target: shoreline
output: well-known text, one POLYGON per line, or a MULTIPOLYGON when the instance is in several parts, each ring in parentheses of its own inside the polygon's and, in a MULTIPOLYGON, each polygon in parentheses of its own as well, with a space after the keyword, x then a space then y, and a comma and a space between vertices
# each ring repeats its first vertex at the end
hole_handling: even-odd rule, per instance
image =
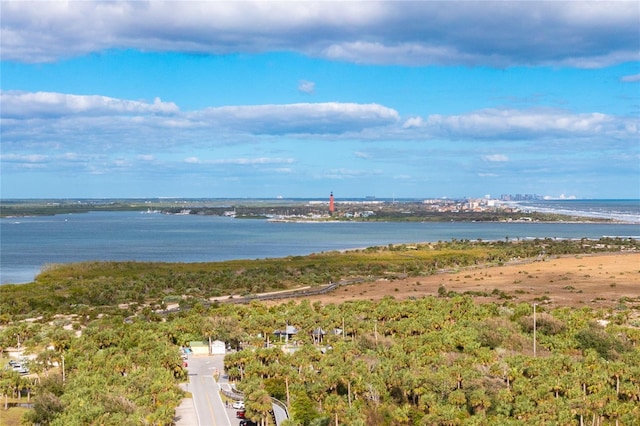
MULTIPOLYGON (((316 254, 334 251, 340 253, 348 253, 361 251, 378 247, 397 246, 418 246, 435 244, 440 241, 414 241, 410 242, 399 242, 347 248, 340 248, 309 253, 304 255, 288 255, 269 257, 275 259, 284 259, 291 256, 311 256, 316 254)), ((130 260, 94 260, 63 262, 58 264, 62 265, 89 262, 108 262, 121 263, 131 262, 142 263, 177 264, 220 263, 228 260, 194 261, 169 261, 147 260, 130 260)), ((555 237, 527 237, 515 239, 510 239, 510 244, 517 244, 521 241, 526 241, 550 239, 556 241, 560 240, 575 241, 585 240, 592 241, 597 241, 602 238, 640 240, 640 236, 605 236, 598 238, 577 238, 555 237)), ((24 270, 19 270, 13 274, 34 276, 31 281, 8 282, 0 282, 0 286, 7 285, 18 285, 34 283, 37 277, 47 265, 42 265, 34 275, 24 270)), ((628 252, 603 252, 601 253, 593 253, 583 254, 580 256, 620 255, 628 254, 628 252)), ((468 241, 474 242, 493 243, 501 241, 503 239, 472 239, 468 241)), ((237 260, 253 260, 248 258, 236 259, 237 260)), ((637 253, 633 250, 632 253, 637 253)))
MULTIPOLYGON (((559 216, 550 220, 538 219, 539 223, 603 223, 640 224, 640 199, 606 200, 592 199, 508 201, 496 200, 479 209, 436 210, 425 207, 424 200, 415 198, 393 203, 381 199, 372 204, 360 200, 351 202, 347 199, 343 200, 338 214, 354 214, 346 221, 377 221, 374 215, 378 212, 386 214, 397 213, 390 222, 421 221, 420 216, 430 216, 425 222, 445 222, 450 220, 492 222, 519 221, 511 216, 533 214, 559 216), (366 218, 357 216, 364 210, 373 213, 366 218), (489 215, 503 216, 495 220, 486 220, 489 215)), ((10 219, 96 212, 145 212, 149 211, 171 215, 178 215, 188 211, 194 215, 226 216, 232 212, 249 219, 258 218, 276 222, 339 222, 343 220, 330 217, 325 207, 314 198, 287 201, 262 199, 258 205, 250 199, 223 199, 224 203, 217 199, 186 199, 169 203, 163 200, 147 199, 107 199, 103 200, 87 199, 76 200, 66 199, 44 200, 0 200, 0 219, 10 219)), ((464 198, 456 201, 461 203, 470 198, 464 198)))
MULTIPOLYGON (((559 223, 572 224, 600 224, 605 225, 609 224, 616 225, 640 225, 640 218, 638 222, 613 219, 587 220, 587 216, 584 220, 560 220, 548 221, 538 220, 534 221, 522 220, 500 220, 490 221, 470 220, 452 221, 458 223, 495 223, 506 224, 510 223, 551 224, 559 223)), ((255 219, 275 223, 304 223, 308 224, 337 223, 422 223, 426 224, 433 223, 448 223, 452 220, 439 220, 429 221, 425 220, 421 221, 417 220, 332 220, 319 219, 319 220, 308 219, 255 219)))
MULTIPOLYGON (((562 207, 551 207, 536 205, 535 201, 525 201, 503 202, 507 205, 514 206, 522 210, 526 210, 546 214, 555 214, 569 216, 567 215, 596 219, 604 219, 614 221, 618 223, 640 224, 640 204, 640 200, 630 199, 628 200, 618 200, 631 203, 635 203, 636 207, 639 211, 632 213, 616 211, 595 211, 573 210, 562 207)), ((587 202, 592 200, 543 200, 543 202, 558 203, 587 202)))
POLYGON ((236 221, 230 218, 207 216, 182 216, 154 215, 154 221, 136 212, 110 212, 100 211, 92 215, 63 215, 55 219, 26 218, 2 220, 3 249, 0 285, 32 283, 45 265, 98 261, 116 261, 196 263, 269 258, 274 257, 301 256, 331 251, 345 251, 386 245, 424 243, 454 239, 476 241, 522 240, 551 238, 558 239, 640 238, 640 224, 633 222, 580 220, 570 221, 533 221, 523 220, 487 221, 311 220, 278 220, 236 221), (98 222, 103 226, 112 226, 118 233, 94 234, 95 226, 98 222), (244 243, 247 231, 251 231, 250 246, 244 243), (59 246, 61 239, 71 238, 71 243, 59 246), (324 223, 341 224, 320 226, 324 223), (215 238, 202 238, 206 234, 215 238), (42 250, 43 245, 51 249, 42 250))

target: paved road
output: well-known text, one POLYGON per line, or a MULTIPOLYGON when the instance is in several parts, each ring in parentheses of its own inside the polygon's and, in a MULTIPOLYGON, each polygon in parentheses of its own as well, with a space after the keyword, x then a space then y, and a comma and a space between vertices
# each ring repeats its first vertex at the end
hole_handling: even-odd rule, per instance
POLYGON ((186 390, 191 392, 193 405, 195 412, 195 419, 196 423, 188 426, 229 426, 237 423, 232 411, 226 408, 221 398, 219 391, 220 387, 214 378, 214 373, 223 371, 223 356, 198 356, 190 355, 188 361, 188 368, 189 381, 186 386, 186 390))
POLYGON ((272 406, 277 425, 280 425, 284 420, 288 419, 288 416, 287 411, 278 405, 274 403, 272 406))
MULTIPOLYGON (((202 356, 190 355, 187 361, 189 381, 181 387, 192 394, 192 399, 186 398, 176 410, 176 426, 229 426, 236 425, 240 422, 235 415, 237 410, 230 406, 226 407, 220 395, 220 389, 232 391, 223 370, 224 362, 224 355, 202 356), (219 378, 217 382, 214 375, 219 378)), ((286 418, 286 411, 274 404, 273 408, 278 424, 286 418)))

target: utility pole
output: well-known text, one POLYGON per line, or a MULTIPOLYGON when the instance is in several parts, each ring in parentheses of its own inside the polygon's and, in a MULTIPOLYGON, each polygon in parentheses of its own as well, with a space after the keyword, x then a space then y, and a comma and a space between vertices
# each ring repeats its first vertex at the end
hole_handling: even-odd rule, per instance
POLYGON ((377 324, 377 318, 374 323, 374 333, 375 343, 376 349, 378 345, 378 341, 377 324))
POLYGON ((537 329, 536 318, 536 308, 537 304, 535 302, 533 305, 533 356, 536 357, 536 333, 537 329))

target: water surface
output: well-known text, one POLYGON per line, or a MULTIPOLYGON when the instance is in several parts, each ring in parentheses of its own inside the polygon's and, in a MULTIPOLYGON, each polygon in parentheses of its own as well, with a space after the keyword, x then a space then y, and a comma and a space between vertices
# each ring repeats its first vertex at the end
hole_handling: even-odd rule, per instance
POLYGON ((44 265, 91 260, 121 260, 183 262, 200 262, 239 259, 249 259, 303 255, 317 252, 400 243, 447 241, 452 239, 489 240, 528 238, 599 238, 603 236, 640 236, 640 224, 534 223, 461 223, 455 222, 437 223, 361 222, 295 223, 269 222, 265 220, 244 220, 213 216, 146 214, 135 212, 92 212, 88 213, 40 217, 8 218, 0 219, 0 283, 16 283, 31 282, 44 265))

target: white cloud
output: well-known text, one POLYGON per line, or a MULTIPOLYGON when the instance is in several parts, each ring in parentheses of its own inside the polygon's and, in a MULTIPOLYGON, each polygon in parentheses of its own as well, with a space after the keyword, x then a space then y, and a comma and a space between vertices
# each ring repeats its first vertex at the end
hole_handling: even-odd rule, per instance
POLYGON ((269 158, 265 157, 247 158, 213 159, 215 160, 204 160, 197 157, 189 157, 184 159, 184 162, 189 164, 212 165, 256 165, 289 164, 293 163, 296 161, 291 158, 269 158))
POLYGON ((210 108, 188 115, 195 120, 212 125, 227 128, 241 129, 259 134, 336 134, 395 123, 400 117, 395 110, 377 104, 331 103, 306 103, 279 105, 234 106, 210 108))
POLYGON ((459 52, 456 47, 443 45, 431 45, 420 42, 403 42, 391 45, 375 42, 358 41, 331 45, 322 52, 329 59, 361 63, 375 64, 426 65, 447 65, 458 64, 469 65, 486 63, 497 66, 503 65, 507 58, 502 58, 498 60, 473 52, 459 52))
POLYGON ((61 159, 66 161, 73 162, 83 161, 85 160, 81 156, 74 152, 68 152, 63 154, 62 153, 61 159))
MULTIPOLYGON (((624 146, 637 142, 640 135, 640 119, 594 112, 577 114, 567 110, 549 109, 484 109, 456 115, 434 115, 402 119, 396 110, 377 104, 334 103, 308 103, 273 105, 227 106, 183 112, 174 103, 158 101, 149 103, 96 96, 85 96, 42 92, 34 93, 2 92, 3 115, 0 128, 3 154, 30 155, 48 152, 58 155, 74 152, 75 158, 59 158, 59 161, 85 161, 84 155, 109 155, 113 152, 131 152, 136 160, 151 163, 157 159, 148 152, 163 153, 187 152, 185 163, 197 164, 203 160, 189 154, 188 148, 200 150, 223 145, 247 145, 262 141, 274 141, 283 136, 302 144, 311 139, 328 143, 337 140, 354 140, 372 144, 377 141, 390 142, 460 141, 565 140, 580 143, 587 141, 624 146)), ((239 164, 290 164, 291 158, 271 155, 245 159, 239 158, 218 161, 239 164)), ((357 158, 370 159, 369 150, 352 152, 357 158)), ((500 157, 486 156, 485 161, 497 161, 500 157)), ((11 157, 3 157, 6 163, 11 157)), ((376 155, 379 160, 386 156, 376 155)))
POLYGON ((493 154, 491 155, 486 155, 482 157, 484 161, 493 162, 506 162, 509 160, 507 156, 502 154, 493 154))
POLYGON ((2 162, 19 163, 43 163, 48 161, 48 157, 44 155, 32 154, 25 155, 21 154, 0 154, 0 159, 2 162))
POLYGON ((597 112, 576 114, 564 110, 548 109, 532 109, 524 110, 502 109, 485 109, 459 115, 431 115, 424 122, 421 129, 426 132, 432 137, 440 137, 482 139, 488 138, 497 139, 515 139, 557 137, 614 137, 629 138, 638 136, 638 119, 613 116, 597 112))
POLYGON ((354 154, 357 158, 366 159, 370 159, 371 157, 372 156, 368 153, 359 151, 354 152, 354 154))
POLYGON ((380 171, 376 170, 362 170, 358 169, 338 168, 334 168, 336 169, 331 169, 325 172, 320 178, 332 179, 336 179, 340 180, 345 179, 350 179, 366 177, 380 174, 380 171))
POLYGON ((117 145, 141 149, 148 152, 150 147, 166 147, 171 145, 221 143, 241 136, 298 134, 317 135, 337 135, 349 132, 359 132, 366 128, 384 127, 397 122, 399 115, 395 110, 377 104, 333 103, 312 103, 215 107, 196 111, 182 112, 173 102, 164 102, 158 99, 151 103, 98 96, 77 95, 51 92, 0 92, 2 115, 0 131, 4 146, 23 143, 71 146, 80 145, 108 151, 110 147, 117 145))
POLYGON ((256 165, 279 164, 290 164, 294 162, 294 160, 290 158, 273 158, 260 157, 256 158, 237 158, 229 159, 213 160, 208 163, 215 164, 223 164, 246 165, 256 165))
POLYGON ((173 103, 162 102, 159 98, 155 98, 153 103, 118 99, 109 97, 94 95, 78 95, 49 92, 34 92, 4 91, 0 94, 0 102, 2 106, 2 117, 15 118, 56 117, 74 115, 117 115, 126 114, 130 115, 141 114, 172 114, 178 112, 178 107, 173 103))
POLYGON ((403 128, 408 128, 419 127, 423 125, 423 119, 420 117, 413 117, 408 119, 407 119, 403 125, 403 128))
POLYGON ((640 74, 637 74, 633 75, 623 76, 621 79, 622 82, 640 82, 640 74))
POLYGON ((215 2, 131 1, 38 2, 0 1, 1 15, 2 60, 40 62, 114 49, 132 49, 213 54, 242 52, 291 51, 313 56, 371 64, 454 65, 567 65, 583 67, 598 67, 638 60, 637 29, 640 13, 636 1, 596 2, 590 1, 519 2, 515 1, 441 2, 421 1, 341 2, 215 2))
POLYGON ((279 168, 274 168, 273 171, 277 173, 290 174, 293 172, 293 169, 289 167, 277 167, 279 168))
POLYGON ((301 80, 298 85, 298 90, 303 93, 309 94, 313 94, 315 91, 315 83, 313 82, 308 81, 304 80, 301 80))

